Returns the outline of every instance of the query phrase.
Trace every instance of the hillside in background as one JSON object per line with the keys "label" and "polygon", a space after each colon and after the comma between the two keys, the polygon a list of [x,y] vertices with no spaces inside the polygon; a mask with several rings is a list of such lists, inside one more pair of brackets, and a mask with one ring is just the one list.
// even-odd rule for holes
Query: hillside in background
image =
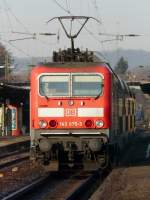
{"label": "hillside in background", "polygon": [[[101,57],[102,57],[101,54],[103,54],[106,60],[114,67],[115,65],[122,56],[127,60],[130,68],[133,68],[141,65],[146,66],[150,66],[150,52],[142,50],[129,50],[119,49],[115,51],[99,52],[97,52],[95,53]],[[18,69],[23,70],[21,69],[27,68],[28,65],[35,65],[40,62],[49,61],[51,60],[51,58],[45,57],[46,58],[41,57],[25,58],[21,58],[15,57],[17,58],[14,58],[15,65],[18,72]]]}
{"label": "hillside in background", "polygon": [[[143,79],[150,80],[150,52],[145,51],[141,50],[125,50],[121,49],[117,51],[118,52],[114,51],[104,52],[103,55],[104,55],[106,59],[104,59],[101,52],[95,52],[96,56],[102,60],[104,60],[110,63],[113,68],[122,55],[126,60],[127,60],[129,65],[129,69],[132,73],[136,80],[138,79],[142,80]],[[14,58],[14,62],[15,68],[13,69],[12,76],[16,80],[21,81],[25,81],[29,79],[30,72],[33,66],[41,62],[46,62],[44,61],[50,62],[52,58],[44,57],[22,58],[16,58],[18,57]]]}
{"label": "hillside in background", "polygon": [[115,65],[122,56],[128,61],[129,67],[129,68],[133,68],[141,65],[146,66],[150,66],[150,52],[142,50],[130,50],[118,49],[117,51],[113,51],[103,52],[103,53],[108,60],[110,64],[114,67]]}
{"label": "hillside in background", "polygon": [[[96,56],[97,56],[102,60],[104,60],[110,63],[112,67],[113,68],[120,58],[121,57],[123,56],[128,62],[130,71],[134,71],[136,73],[136,77],[138,77],[137,72],[139,74],[140,74],[143,76],[148,73],[143,73],[146,71],[150,69],[150,52],[142,50],[126,50],[120,49],[116,51],[111,51],[100,53],[102,52],[95,52]],[[30,71],[33,66],[41,62],[46,62],[44,61],[50,62],[51,60],[51,58],[46,57],[42,57],[24,58],[16,58],[18,57],[14,58],[14,63],[15,67],[13,71],[12,76],[17,76],[20,74],[28,74],[28,77],[30,72]],[[144,66],[144,68],[141,68],[140,70],[139,66]],[[102,53],[105,57],[105,60],[104,58],[102,55]]]}

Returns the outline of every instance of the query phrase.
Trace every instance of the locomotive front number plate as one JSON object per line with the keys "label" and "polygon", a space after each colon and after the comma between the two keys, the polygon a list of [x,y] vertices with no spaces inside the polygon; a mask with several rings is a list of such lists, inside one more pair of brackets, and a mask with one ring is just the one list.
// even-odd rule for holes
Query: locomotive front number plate
{"label": "locomotive front number plate", "polygon": [[77,116],[77,111],[74,107],[74,109],[65,109],[65,116],[69,117],[70,116]]}
{"label": "locomotive front number plate", "polygon": [[74,121],[70,122],[65,121],[67,122],[59,122],[59,125],[62,127],[82,127],[83,126],[83,122],[79,121],[81,122]]}

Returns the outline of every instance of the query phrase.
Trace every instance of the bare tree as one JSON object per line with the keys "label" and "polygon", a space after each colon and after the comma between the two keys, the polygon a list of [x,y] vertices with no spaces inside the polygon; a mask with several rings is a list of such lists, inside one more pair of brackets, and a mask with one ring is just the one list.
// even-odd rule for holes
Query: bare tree
{"label": "bare tree", "polygon": [[1,43],[0,44],[0,77],[4,77],[6,78],[10,72],[10,70],[9,66],[11,65],[12,61],[11,53],[9,52],[8,51],[5,46]]}

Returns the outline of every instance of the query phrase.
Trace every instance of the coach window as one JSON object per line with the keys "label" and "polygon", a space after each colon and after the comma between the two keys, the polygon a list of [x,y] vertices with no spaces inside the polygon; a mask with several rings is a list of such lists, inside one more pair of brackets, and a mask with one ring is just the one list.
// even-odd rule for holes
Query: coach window
{"label": "coach window", "polygon": [[51,97],[56,96],[69,96],[69,75],[42,75],[39,80],[40,88],[39,86],[39,91],[40,95],[45,96]]}
{"label": "coach window", "polygon": [[100,95],[102,94],[102,90],[103,80],[101,76],[99,75],[94,74],[92,75],[79,75],[76,74],[72,75],[72,96],[95,96]]}

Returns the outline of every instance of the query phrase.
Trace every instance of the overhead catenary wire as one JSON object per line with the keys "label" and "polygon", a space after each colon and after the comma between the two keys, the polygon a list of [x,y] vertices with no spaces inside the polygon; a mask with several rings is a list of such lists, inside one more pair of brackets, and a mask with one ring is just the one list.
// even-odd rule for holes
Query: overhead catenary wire
{"label": "overhead catenary wire", "polygon": [[54,3],[58,5],[57,6],[61,8],[61,9],[69,14],[71,14],[70,10],[67,9],[62,6],[57,0],[53,0]]}
{"label": "overhead catenary wire", "polygon": [[112,39],[107,39],[100,42],[102,43],[116,41],[122,41],[125,39],[123,38],[130,37],[138,37],[143,35],[137,34],[118,34],[104,33],[99,33],[99,35],[108,36],[106,37],[110,36],[108,37],[115,37]]}
{"label": "overhead catenary wire", "polygon": [[[88,0],[88,12],[90,15],[90,7],[92,6],[93,6],[95,10],[96,17],[100,22],[101,20],[101,28],[102,26],[104,30],[104,27],[101,16],[100,17],[99,7],[97,1],[98,0]],[[100,40],[100,44],[103,52],[104,58],[105,56],[106,55],[107,58],[106,52],[105,54],[105,52],[104,44],[102,42],[101,44],[101,40]],[[97,30],[99,33],[101,29],[98,23],[97,25]],[[90,6],[90,2],[92,5]]]}
{"label": "overhead catenary wire", "polygon": [[50,45],[56,45],[57,43],[58,42],[51,43],[47,43],[47,42],[40,39],[36,38],[36,40],[45,46],[50,47]]}
{"label": "overhead catenary wire", "polygon": [[28,57],[31,57],[29,58],[33,57],[33,56],[29,54],[20,48],[19,48],[15,45],[9,42],[8,43],[8,44],[20,52]]}
{"label": "overhead catenary wire", "polygon": [[[29,57],[33,57],[27,53],[27,52],[22,49],[17,47],[16,45],[12,44],[14,42],[23,40],[27,40],[31,39],[39,41],[40,43],[44,44],[44,42],[42,41],[40,42],[40,39],[39,38],[37,39],[38,35],[43,35],[47,36],[52,35],[57,35],[54,33],[31,33],[29,30],[21,21],[13,12],[9,5],[8,4],[6,0],[2,0],[5,13],[5,17],[7,18],[8,23],[8,27],[10,27],[10,30],[8,31],[3,32],[1,31],[0,33],[13,34],[30,35],[30,37],[25,37],[13,39],[5,39],[2,35],[1,42],[3,37],[3,42],[7,43],[9,45],[15,49],[19,52],[20,52]],[[11,22],[13,18],[23,27],[24,31],[24,32],[19,31],[15,31],[15,27],[14,27],[12,22]],[[47,46],[49,45],[53,45],[52,43],[50,44],[50,42]],[[46,41],[45,44],[46,45]]]}
{"label": "overhead catenary wire", "polygon": [[13,42],[21,40],[19,41],[23,40],[26,40],[31,39],[36,40],[37,39],[37,35],[46,36],[53,36],[57,34],[53,33],[31,33],[27,34],[29,33],[17,32],[12,32],[15,33],[21,34],[25,35],[23,34],[28,35],[32,35],[30,37],[26,37],[13,39],[9,40],[9,42]]}
{"label": "overhead catenary wire", "polygon": [[91,8],[90,10],[90,2],[92,1],[88,0],[87,3],[88,15],[90,16],[91,15],[90,12]]}
{"label": "overhead catenary wire", "polygon": [[[10,26],[12,26],[12,24],[10,18],[10,13],[14,18],[15,16],[16,21],[21,25],[23,26],[26,31],[26,32],[23,33],[19,32],[21,33],[17,32],[20,34],[27,34],[32,35],[32,34],[28,29],[21,21],[13,12],[9,5],[8,6],[7,0],[1,0],[4,2],[5,6],[7,12],[6,12],[8,16],[7,18],[9,22]],[[67,13],[70,15],[72,15],[72,13],[70,9],[70,4],[69,6],[70,1],[68,0],[66,0],[66,9],[61,3],[60,4],[58,0],[53,0],[57,5],[58,6],[62,9]],[[85,27],[83,28],[97,41],[101,44],[103,44],[100,42],[102,41],[98,39],[93,32]],[[97,0],[92,0],[95,6],[95,11],[96,9],[98,14],[98,9]],[[18,40],[31,39],[35,39],[33,38],[29,37],[31,38],[18,38]],[[15,32],[13,29],[13,27],[10,28],[13,30],[12,32],[16,33]],[[10,42],[15,41],[15,38],[14,40],[10,40]],[[80,22],[79,22],[80,24],[82,23]],[[40,39],[37,40],[40,41]]]}
{"label": "overhead catenary wire", "polygon": [[96,12],[96,16],[101,22],[102,20],[100,16],[99,9],[97,2],[97,0],[93,0],[93,4]]}
{"label": "overhead catenary wire", "polygon": [[12,31],[12,33],[17,34],[29,35],[33,35],[33,33],[25,32],[16,31]]}
{"label": "overhead catenary wire", "polygon": [[10,20],[8,12],[9,10],[9,12],[14,18],[24,29],[26,31],[30,33],[29,29],[24,25],[18,17],[14,14],[12,10],[9,6],[6,0],[3,0],[3,1],[5,8],[6,10],[7,8],[7,15],[10,22],[9,22],[11,25],[11,29],[13,32],[13,27]]}
{"label": "overhead catenary wire", "polygon": [[31,37],[27,37],[23,38],[20,38],[9,40],[9,42],[13,42],[17,41],[21,40],[19,41],[24,40],[35,39],[37,38]]}
{"label": "overhead catenary wire", "polygon": [[[11,34],[12,32],[13,27],[9,16],[8,14],[8,10],[4,4],[4,8],[3,10],[6,11],[2,13],[5,13],[5,17],[7,18],[8,24],[10,28],[8,31],[8,29],[4,31],[0,31],[1,37],[0,39],[1,43],[5,43],[6,45],[7,47],[7,45],[12,47],[16,49],[17,49],[18,52],[20,52],[29,57],[30,55],[26,53],[26,52],[19,48],[18,48],[12,44],[11,43],[10,44],[8,40],[4,39],[4,36],[6,36],[6,34]],[[2,2],[4,3],[4,1]]]}
{"label": "overhead catenary wire", "polygon": [[[101,29],[99,25],[98,27],[98,32],[100,32],[102,28],[103,29],[105,33],[106,31],[103,21],[102,23],[102,19],[100,13],[98,4],[97,0],[91,0],[92,3],[95,10],[96,16],[100,21],[101,19],[102,24],[101,25]],[[106,57],[108,56],[106,52],[106,45],[105,47],[103,42],[101,42],[101,46],[103,51],[103,54],[107,56]],[[109,51],[108,46],[107,47],[107,51]]]}
{"label": "overhead catenary wire", "polygon": [[[92,3],[95,10],[96,17],[100,22],[101,20],[101,27],[103,23],[102,22],[102,18],[100,17],[99,8],[97,2],[97,0],[92,0]],[[97,24],[97,29],[99,33],[101,29],[100,28],[99,24]]]}
{"label": "overhead catenary wire", "polygon": [[66,6],[67,10],[70,10],[70,6],[68,2],[68,0],[66,0]]}
{"label": "overhead catenary wire", "polygon": [[[7,32],[8,31],[4,32],[0,32],[1,33],[7,33],[12,34],[10,33],[18,34],[35,36],[35,33],[31,33],[16,15],[14,14],[9,5],[8,5],[6,0],[2,0],[5,7],[5,13],[7,13],[7,20],[9,23],[9,27],[11,27],[11,30]],[[21,38],[6,40],[3,38],[3,42],[7,43],[9,45],[14,48],[18,51],[29,57],[33,57],[26,52],[22,49],[13,44],[13,42],[18,41],[29,39],[35,39],[41,43],[47,46],[50,45],[54,45],[57,43],[51,43],[47,44],[47,42],[43,41],[40,39],[36,37],[37,38],[33,37],[24,37],[22,38]],[[12,15],[19,24],[23,26],[26,32],[15,31],[14,26],[13,28],[13,23],[11,22],[12,18],[11,16],[10,18],[10,14]],[[39,35],[50,35],[46,33],[42,34],[44,33],[39,33]],[[68,10],[70,6],[69,5],[68,0],[67,2],[67,8]],[[37,37],[37,32],[36,35]],[[2,38],[1,39],[2,41]]]}
{"label": "overhead catenary wire", "polygon": [[[4,7],[4,11],[5,11],[9,27],[8,25],[9,28],[10,26],[10,31],[6,32],[3,33],[7,33],[10,34],[15,33],[13,25],[12,21],[11,23],[12,17],[16,20],[17,23],[21,25],[26,32],[27,33],[29,34],[30,32],[29,30],[21,21],[13,12],[9,5],[8,4],[6,0],[2,0]],[[5,43],[15,49],[19,52],[28,57],[33,57],[28,53],[26,52],[22,49],[18,47],[11,42],[13,42],[13,38],[12,40],[8,40],[1,38],[1,41]],[[18,40],[22,40],[21,38],[19,39],[18,37]],[[11,18],[10,16],[11,14]],[[14,40],[15,42],[15,39]]]}
{"label": "overhead catenary wire", "polygon": [[10,30],[13,31],[13,27],[8,13],[9,9],[8,11],[8,7],[6,7],[6,2],[3,0],[4,7],[6,14],[7,19],[10,27]]}
{"label": "overhead catenary wire", "polygon": [[[19,19],[13,12],[7,3],[7,1],[5,0],[3,0],[3,2],[7,11],[7,18],[9,22],[9,24],[11,27],[11,29],[12,33],[25,34],[32,35],[32,34],[24,24]],[[26,32],[20,32],[14,31],[14,29],[11,22],[9,14],[11,14],[20,25],[24,27],[22,28],[24,28]],[[72,14],[69,7],[70,7],[68,1],[69,0],[66,0],[66,7],[68,8],[66,8],[60,4],[57,0],[53,0],[57,5],[58,6],[70,15]],[[36,39],[34,34],[33,33],[33,37],[28,37],[13,39],[9,40],[9,42],[22,41],[20,40],[31,39]],[[84,27],[87,32],[94,38],[98,41],[98,40],[92,31],[90,31],[85,27]],[[82,24],[81,22],[78,23]],[[40,41],[39,38],[38,40]]]}
{"label": "overhead catenary wire", "polygon": [[[12,24],[10,18],[10,14],[14,16],[17,22],[24,27],[27,27],[17,18],[19,17],[16,17],[10,8],[7,3],[7,0],[3,0],[4,4],[5,2],[5,7],[7,10],[6,9],[8,17],[7,18],[9,22],[9,25],[10,23],[12,27]],[[66,7],[64,7],[61,3],[60,4],[58,0],[53,0],[57,5],[58,6],[62,9],[67,13],[70,15],[72,15],[72,12],[70,10],[69,0],[66,0]],[[90,30],[86,27],[83,28],[97,41],[101,44],[104,43],[93,33],[94,32]],[[97,17],[98,15],[98,11],[99,13],[98,7],[97,0],[92,0],[93,3],[96,11],[97,11]],[[27,29],[29,28],[24,29],[28,32],[21,33],[21,32],[18,34],[28,34],[32,35],[32,33]],[[18,38],[17,40],[33,39],[35,38],[30,37],[28,38]],[[14,31],[11,32],[18,33],[13,30],[13,27],[10,28]],[[10,40],[10,42],[15,41],[16,41],[15,38],[14,40]],[[82,23],[80,22],[79,22],[80,24]],[[41,40],[39,39],[38,39],[39,41]]]}
{"label": "overhead catenary wire", "polygon": [[[66,10],[60,3],[59,4],[57,0],[53,0],[54,2],[55,3],[64,11],[67,13],[71,16],[73,16],[73,12],[72,14],[70,10]],[[89,34],[94,36],[94,34],[91,30],[90,32],[85,26],[84,28]],[[82,26],[82,24],[78,19],[78,21]],[[94,38],[98,40],[97,41],[101,42],[96,38],[96,37]],[[99,21],[98,19],[97,21]]]}
{"label": "overhead catenary wire", "polygon": [[6,40],[2,39],[1,38],[2,42],[3,42],[14,48],[18,51],[27,56],[28,57],[32,57],[32,56],[23,50],[17,47],[12,43]]}

